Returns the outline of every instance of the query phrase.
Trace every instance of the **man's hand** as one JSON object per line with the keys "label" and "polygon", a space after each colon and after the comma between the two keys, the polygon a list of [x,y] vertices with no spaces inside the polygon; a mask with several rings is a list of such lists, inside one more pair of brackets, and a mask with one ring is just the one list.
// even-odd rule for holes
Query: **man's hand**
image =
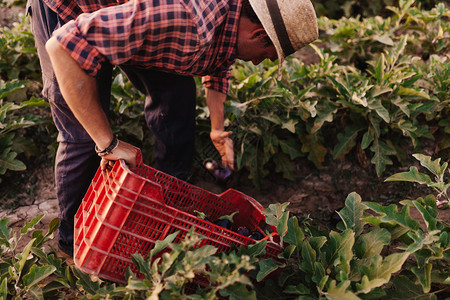
{"label": "man's hand", "polygon": [[139,149],[129,144],[120,140],[118,146],[110,154],[103,156],[100,165],[102,170],[108,169],[113,166],[115,160],[123,159],[127,165],[132,171],[136,169],[137,162],[136,158],[138,150]]}
{"label": "man's hand", "polygon": [[233,141],[229,137],[232,132],[230,131],[213,130],[210,134],[211,139],[214,145],[218,151],[222,158],[222,165],[230,167],[234,171],[234,158]]}
{"label": "man's hand", "polygon": [[229,137],[232,131],[224,131],[224,103],[226,99],[226,94],[210,89],[206,89],[206,101],[210,112],[211,126],[211,131],[210,136],[212,141],[222,158],[222,164],[229,167],[234,171],[234,157],[233,142]]}

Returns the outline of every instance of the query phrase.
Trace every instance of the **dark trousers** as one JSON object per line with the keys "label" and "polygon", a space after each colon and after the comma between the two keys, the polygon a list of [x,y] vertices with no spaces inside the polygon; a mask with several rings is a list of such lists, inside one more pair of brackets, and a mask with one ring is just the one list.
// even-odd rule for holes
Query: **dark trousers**
{"label": "dark trousers", "polygon": [[[58,130],[58,147],[55,166],[55,181],[59,206],[59,216],[61,223],[58,236],[59,248],[69,254],[73,253],[73,242],[74,216],[80,204],[99,165],[99,159],[94,150],[94,143],[87,133],[71,112],[61,94],[47,53],[45,49],[45,44],[55,29],[59,28],[63,24],[56,14],[51,10],[40,0],[29,0],[27,11],[31,17],[31,23],[42,71],[43,87],[42,96],[49,101],[54,122]],[[155,137],[155,148],[156,168],[181,179],[187,178],[194,152],[195,108],[195,95],[196,91],[195,82],[193,78],[153,70],[141,69],[136,66],[125,65],[120,67],[136,87],[146,95],[145,108],[145,121]],[[96,77],[100,102],[106,114],[108,114],[110,101],[110,91],[112,79],[112,65],[104,65],[100,74]]]}

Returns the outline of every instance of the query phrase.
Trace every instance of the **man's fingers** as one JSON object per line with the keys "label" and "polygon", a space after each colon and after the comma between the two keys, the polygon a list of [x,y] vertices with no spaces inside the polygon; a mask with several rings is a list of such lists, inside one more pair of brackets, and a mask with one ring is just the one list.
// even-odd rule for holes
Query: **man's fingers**
{"label": "man's fingers", "polygon": [[126,162],[128,166],[131,169],[129,170],[135,171],[137,166],[136,159],[136,157],[132,158],[131,160],[127,161]]}
{"label": "man's fingers", "polygon": [[226,139],[225,143],[225,147],[226,165],[228,165],[233,171],[234,169],[234,154],[233,141],[230,139]]}
{"label": "man's fingers", "polygon": [[228,138],[232,133],[232,131],[225,131],[219,136],[222,138]]}
{"label": "man's fingers", "polygon": [[110,161],[103,158],[101,160],[100,166],[102,171],[109,170],[110,168],[109,163]]}
{"label": "man's fingers", "polygon": [[102,158],[100,164],[101,170],[103,171],[107,170],[111,170],[114,165],[115,161],[111,160],[109,160]]}

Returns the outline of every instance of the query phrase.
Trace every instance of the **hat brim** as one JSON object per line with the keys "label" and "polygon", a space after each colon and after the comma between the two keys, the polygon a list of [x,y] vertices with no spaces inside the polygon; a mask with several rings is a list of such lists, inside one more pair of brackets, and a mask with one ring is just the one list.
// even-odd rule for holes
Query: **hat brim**
{"label": "hat brim", "polygon": [[277,53],[279,64],[279,68],[278,77],[281,78],[282,72],[282,65],[286,56],[295,52],[318,38],[318,27],[317,20],[314,8],[310,0],[249,0],[250,4],[261,23],[267,34],[273,43]]}
{"label": "hat brim", "polygon": [[268,8],[265,1],[261,1],[249,0],[249,2],[258,18],[261,22],[264,29],[274,45],[277,53],[278,61],[278,79],[280,79],[282,75],[282,66],[285,59],[285,55],[282,49],[281,45],[279,41],[273,24],[270,15]]}

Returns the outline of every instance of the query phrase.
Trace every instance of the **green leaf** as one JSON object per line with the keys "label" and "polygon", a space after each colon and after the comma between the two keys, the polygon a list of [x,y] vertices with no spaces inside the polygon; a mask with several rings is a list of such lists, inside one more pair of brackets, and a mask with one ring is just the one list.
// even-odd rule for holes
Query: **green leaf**
{"label": "green leaf", "polygon": [[395,65],[399,57],[403,52],[406,46],[408,39],[408,35],[403,35],[401,39],[391,51],[390,51],[388,59],[389,62],[392,66]]}
{"label": "green leaf", "polygon": [[430,100],[430,96],[426,93],[412,88],[408,88],[401,86],[400,86],[397,91],[397,94],[401,96],[416,96],[420,98],[424,98],[425,99]]}
{"label": "green leaf", "polygon": [[445,248],[450,245],[450,235],[446,232],[442,232],[438,241],[438,244],[442,245],[440,246],[444,248]]}
{"label": "green leaf", "polygon": [[[391,88],[386,86],[376,85],[372,87],[371,94],[372,97],[377,97],[384,94],[392,92],[394,90]],[[381,76],[380,78],[382,78]]]}
{"label": "green leaf", "polygon": [[211,245],[205,245],[199,248],[192,252],[195,254],[196,258],[197,257],[203,258],[212,256],[216,254],[218,249],[215,247]]}
{"label": "green leaf", "polygon": [[337,285],[335,280],[332,280],[328,289],[326,293],[325,292],[327,299],[334,300],[343,300],[341,299],[350,300],[359,300],[360,298],[350,290],[348,289],[350,285],[350,280],[348,280]]}
{"label": "green leaf", "polygon": [[393,277],[392,283],[393,282],[393,289],[386,289],[387,293],[387,299],[394,300],[416,299],[425,300],[433,300],[437,299],[435,294],[424,293],[420,285],[416,285],[411,279],[402,275]]}
{"label": "green leaf", "polygon": [[264,241],[258,241],[258,242],[247,247],[240,247],[238,251],[238,254],[241,255],[247,255],[250,257],[257,257],[264,254],[265,253],[265,249],[267,244],[267,240],[262,240]]}
{"label": "green leaf", "polygon": [[374,134],[372,129],[370,127],[367,132],[364,133],[361,143],[361,147],[363,150],[369,147],[372,142],[373,142],[374,138]]}
{"label": "green leaf", "polygon": [[28,288],[30,288],[39,283],[43,280],[50,276],[56,269],[56,267],[50,265],[40,266],[33,265],[30,269],[30,270],[27,274],[23,276],[23,281],[24,285]]}
{"label": "green leaf", "polygon": [[49,224],[48,227],[47,237],[53,233],[59,228],[60,224],[60,219],[56,217],[57,218],[52,219]]}
{"label": "green leaf", "polygon": [[288,285],[284,290],[285,293],[289,294],[304,295],[308,295],[311,293],[310,291],[304,284],[300,283],[297,285]]}
{"label": "green leaf", "polygon": [[286,122],[283,122],[282,126],[281,127],[282,129],[286,129],[295,134],[295,127],[297,123],[298,125],[298,121],[296,120],[291,119]]}
{"label": "green leaf", "polygon": [[22,81],[12,80],[14,81],[6,82],[5,88],[0,87],[0,99],[6,98],[8,96],[17,91],[25,88],[25,84],[29,83],[27,82],[29,81]]}
{"label": "green leaf", "polygon": [[314,262],[314,274],[311,279],[315,283],[322,289],[323,287],[324,286],[320,286],[320,284],[326,276],[325,269],[323,265],[319,262]]}
{"label": "green leaf", "polygon": [[4,244],[5,246],[9,247],[10,243],[9,242],[9,238],[12,230],[9,226],[8,228],[8,224],[10,220],[7,218],[0,220],[0,244]]}
{"label": "green leaf", "polygon": [[381,286],[385,283],[385,280],[376,278],[372,280],[369,280],[367,275],[364,275],[361,280],[361,283],[356,283],[356,288],[358,292],[358,293],[362,293],[366,294],[370,292],[374,289]]}
{"label": "green leaf", "polygon": [[281,259],[289,260],[292,256],[294,252],[299,250],[293,245],[288,245],[288,246],[284,248],[284,249],[278,256],[278,258],[283,258]]}
{"label": "green leaf", "polygon": [[443,177],[445,173],[445,171],[448,165],[447,161],[441,165],[440,162],[440,158],[436,159],[437,160],[432,161],[430,156],[425,155],[421,154],[413,154],[413,158],[414,156],[419,161],[422,166],[426,168],[432,173],[436,176],[442,181],[443,181]]}
{"label": "green leaf", "polygon": [[386,167],[386,165],[391,165],[393,164],[391,160],[390,160],[388,156],[391,155],[395,154],[395,150],[394,150],[385,143],[376,139],[375,139],[370,149],[374,154],[373,158],[372,158],[371,162],[375,165],[377,174],[379,177],[383,173]]}
{"label": "green leaf", "polygon": [[351,93],[349,88],[343,83],[337,79],[331,76],[327,76],[332,82],[334,86],[336,86],[340,94],[346,99],[350,99],[351,97]]}
{"label": "green leaf", "polygon": [[155,257],[158,253],[167,248],[168,245],[173,242],[179,233],[179,231],[177,231],[165,237],[164,240],[159,240],[155,242],[155,246],[150,250],[149,255],[151,257]]}
{"label": "green leaf", "polygon": [[96,295],[98,290],[100,287],[99,282],[95,281],[92,281],[89,275],[80,270],[78,267],[74,266],[72,270],[73,270],[75,276],[78,278],[77,283],[78,284],[88,293],[92,295]]}
{"label": "green leaf", "polygon": [[16,152],[12,152],[10,147],[9,147],[5,149],[4,148],[2,153],[0,153],[0,175],[1,175],[5,174],[7,170],[17,171],[21,171],[26,170],[26,166],[22,161],[15,159],[17,155],[17,153]]}
{"label": "green leaf", "polygon": [[347,126],[344,133],[338,133],[337,137],[339,142],[338,143],[335,147],[333,151],[333,158],[336,159],[346,154],[356,145],[356,141],[358,134],[361,129],[361,128]]}
{"label": "green leaf", "polygon": [[300,269],[303,271],[308,274],[313,274],[314,272],[314,264],[316,261],[316,252],[311,246],[308,240],[305,239],[302,244],[302,252],[301,250],[302,259],[300,265]]}
{"label": "green leaf", "polygon": [[379,286],[389,282],[392,275],[393,274],[399,271],[410,254],[406,252],[401,253],[395,253],[388,256],[384,259],[379,255],[375,255],[371,260],[369,265],[365,266],[360,266],[360,269],[363,275],[367,275],[369,282],[365,283],[372,287]]}
{"label": "green leaf", "polygon": [[[417,201],[413,201],[413,204],[416,208],[421,214],[427,226],[429,232],[430,231],[437,230],[437,220],[436,218],[437,212],[436,215],[431,215],[430,211],[427,210],[422,204]],[[435,208],[434,211],[436,212]]]}
{"label": "green leaf", "polygon": [[267,135],[263,135],[262,137],[264,141],[264,153],[266,153],[268,155],[273,155],[277,153],[279,148],[278,147],[279,143],[280,145],[278,138],[275,134],[265,134]]}
{"label": "green leaf", "polygon": [[273,156],[273,161],[275,165],[275,172],[283,174],[283,178],[293,181],[295,181],[294,168],[294,166],[292,162],[287,155],[286,155],[282,153],[277,154]]}
{"label": "green leaf", "polygon": [[317,141],[316,142],[316,138],[309,135],[305,136],[301,136],[300,138],[302,141],[302,147],[301,151],[304,153],[308,153],[308,160],[309,160],[314,163],[314,164],[318,169],[322,169],[323,168],[322,164],[325,160],[325,157],[327,153],[327,149],[321,144]]}
{"label": "green leaf", "polygon": [[335,104],[330,102],[328,104],[328,102],[323,104],[317,112],[317,116],[315,117],[314,118],[314,123],[312,127],[310,132],[313,134],[318,132],[322,127],[325,122],[332,122],[334,117],[334,116],[338,110]]}
{"label": "green leaf", "polygon": [[312,236],[308,238],[308,240],[311,246],[316,252],[320,252],[322,247],[327,241],[327,237],[325,236]]}
{"label": "green leaf", "polygon": [[377,35],[373,36],[373,39],[381,43],[389,46],[393,46],[394,45],[394,41],[390,38],[389,33],[385,33],[382,35]]}
{"label": "green leaf", "polygon": [[411,218],[409,214],[409,207],[404,205],[399,213],[396,205],[392,204],[388,206],[383,206],[377,203],[371,202],[364,202],[363,204],[374,211],[382,216],[381,221],[388,223],[392,222],[406,228],[414,231],[419,228],[419,223]]}
{"label": "green leaf", "polygon": [[281,149],[284,153],[288,154],[291,159],[292,160],[293,160],[301,156],[300,145],[296,143],[297,142],[293,139],[289,139],[287,140],[279,140],[279,144],[281,148]]}
{"label": "green leaf", "polygon": [[400,97],[398,97],[391,100],[392,105],[393,104],[400,108],[403,113],[409,118],[410,118],[411,112],[409,108],[409,105],[410,103],[404,99]]}
{"label": "green leaf", "polygon": [[358,257],[362,259],[374,257],[376,255],[380,255],[382,250],[383,250],[384,246],[389,245],[391,239],[391,235],[387,229],[383,228],[377,228],[373,230],[360,236],[359,243],[355,247],[355,251]]}
{"label": "green leaf", "polygon": [[278,265],[276,261],[274,259],[270,258],[269,259],[261,260],[260,260],[258,264],[259,266],[259,270],[256,278],[258,282],[260,282],[266,277],[273,272],[278,269]]}
{"label": "green leaf", "polygon": [[2,281],[0,287],[0,295],[2,300],[7,300],[8,292],[8,279],[5,277]]}
{"label": "green leaf", "polygon": [[410,237],[413,241],[414,242],[409,244],[407,250],[406,248],[406,252],[413,253],[420,250],[421,249],[423,249],[425,245],[429,245],[439,240],[439,236],[438,235],[442,231],[438,230],[435,230],[431,231],[426,234],[421,229],[414,232],[408,232],[408,237]]}
{"label": "green leaf", "polygon": [[267,208],[262,211],[262,214],[264,214],[266,218],[266,223],[269,225],[274,226],[278,226],[279,220],[283,219],[287,206],[291,203],[287,202],[282,204],[280,203],[270,204]]}
{"label": "green leaf", "polygon": [[296,247],[297,254],[301,247],[302,243],[305,238],[305,237],[299,225],[298,224],[298,219],[294,216],[288,220],[288,228],[286,236],[284,237],[284,241]]}
{"label": "green leaf", "polygon": [[345,207],[340,211],[338,213],[342,220],[344,224],[346,229],[352,229],[355,233],[356,238],[362,233],[364,224],[361,220],[365,208],[362,204],[361,197],[356,192],[350,193],[345,201]]}
{"label": "green leaf", "polygon": [[377,62],[375,68],[375,78],[379,86],[380,85],[384,82],[385,58],[385,57],[383,53],[381,53],[380,57]]}
{"label": "green leaf", "polygon": [[283,270],[282,271],[278,277],[277,280],[278,286],[282,287],[285,286],[286,282],[290,279],[294,277],[296,275],[294,271],[293,273],[292,270],[288,268],[287,268]]}
{"label": "green leaf", "polygon": [[348,229],[343,232],[339,233],[332,231],[330,233],[330,241],[329,239],[330,246],[330,250],[327,254],[327,259],[329,263],[335,266],[340,265],[343,271],[349,274],[350,270],[350,263],[352,259],[353,255],[353,246],[355,242],[355,233],[351,230]]}
{"label": "green leaf", "polygon": [[34,286],[27,290],[27,293],[32,296],[33,299],[42,300],[44,300],[44,298],[42,290],[39,286]]}
{"label": "green leaf", "polygon": [[262,118],[267,120],[277,125],[282,125],[283,123],[279,116],[275,114],[269,114],[271,115],[266,115],[262,116]]}
{"label": "green leaf", "polygon": [[63,282],[61,278],[54,280],[45,285],[46,286],[42,289],[44,294],[46,294],[57,291],[63,289],[67,288],[71,288],[70,285],[64,282]]}
{"label": "green leaf", "polygon": [[28,243],[24,248],[21,254],[20,253],[20,258],[18,262],[18,267],[17,271],[21,273],[23,269],[27,260],[28,260],[31,250],[32,247],[35,240],[36,239],[31,239]]}
{"label": "green leaf", "polygon": [[385,182],[396,181],[400,181],[413,182],[421,184],[425,184],[427,185],[431,183],[432,182],[431,178],[427,175],[419,172],[417,168],[413,166],[412,166],[408,172],[403,172],[397,173],[389,177],[385,180]]}
{"label": "green leaf", "polygon": [[152,288],[152,284],[146,279],[140,280],[142,279],[135,279],[130,277],[128,280],[126,288],[131,290],[144,291],[148,290]]}
{"label": "green leaf", "polygon": [[282,217],[279,221],[277,227],[277,231],[278,233],[281,237],[283,239],[287,232],[288,226],[289,213],[287,212],[285,212]]}
{"label": "green leaf", "polygon": [[233,300],[248,300],[246,299],[253,300],[251,299],[256,300],[256,292],[253,290],[248,290],[245,285],[241,284],[237,284],[229,286],[222,290],[220,290],[220,295],[224,297],[229,297],[226,299]]}
{"label": "green leaf", "polygon": [[420,268],[416,266],[414,266],[411,270],[416,276],[422,286],[423,290],[424,293],[428,293],[431,289],[431,277],[432,265],[431,263],[427,263],[424,267]]}
{"label": "green leaf", "polygon": [[29,222],[28,222],[21,228],[20,232],[22,235],[27,233],[28,232],[33,230],[35,225],[45,216],[43,215],[41,215],[34,218]]}
{"label": "green leaf", "polygon": [[381,99],[377,98],[373,98],[372,100],[368,102],[368,105],[371,110],[375,110],[375,111],[379,117],[381,117],[385,122],[389,124],[390,122],[390,117],[389,112],[382,104],[382,103]]}

